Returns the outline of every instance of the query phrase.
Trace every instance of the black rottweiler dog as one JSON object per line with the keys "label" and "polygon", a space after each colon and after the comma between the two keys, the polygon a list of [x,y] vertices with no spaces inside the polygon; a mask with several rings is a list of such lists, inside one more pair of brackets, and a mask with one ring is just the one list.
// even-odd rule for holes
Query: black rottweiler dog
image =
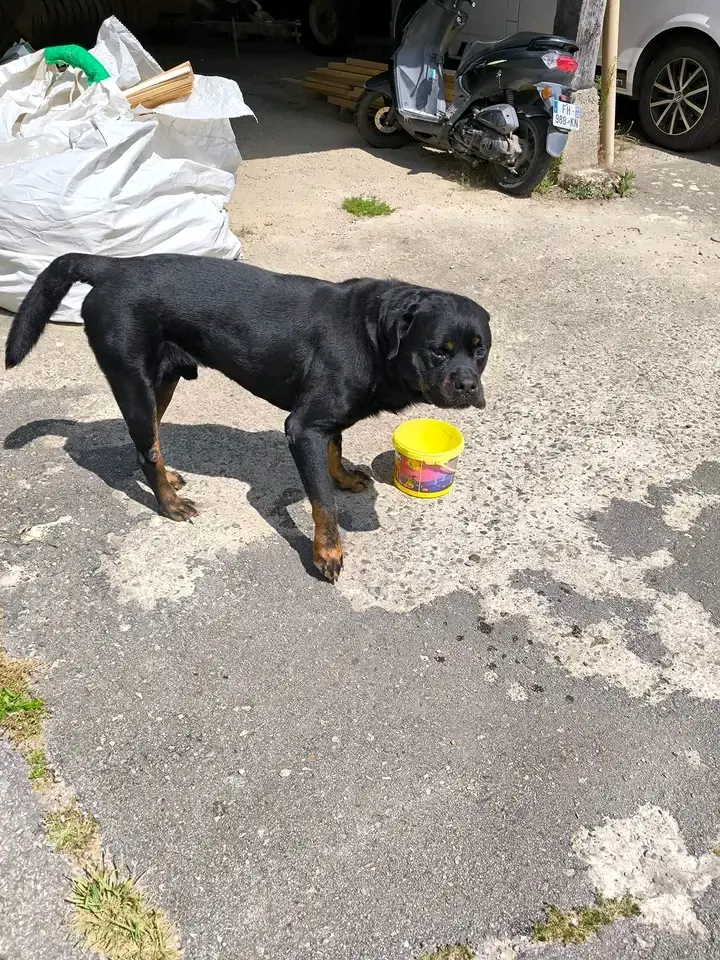
{"label": "black rottweiler dog", "polygon": [[17,366],[35,345],[53,313],[73,284],[81,281],[93,287],[81,307],[87,338],[125,419],[143,471],[164,514],[174,520],[188,520],[197,514],[193,502],[177,496],[183,478],[164,467],[157,429],[180,378],[196,379],[198,364],[215,368],[260,398],[290,413],[285,424],[286,437],[313,510],[315,565],[330,582],[338,578],[343,562],[332,481],[344,490],[361,491],[371,482],[366,473],[342,465],[341,431],[380,411],[398,411],[421,400],[445,408],[485,407],[481,378],[492,345],[488,313],[466,297],[394,281],[356,279],[336,283],[300,276],[279,274],[241,263],[178,255],[160,255],[123,259],[69,253],[55,260],[38,278],[14,317],[6,345],[6,368]]}

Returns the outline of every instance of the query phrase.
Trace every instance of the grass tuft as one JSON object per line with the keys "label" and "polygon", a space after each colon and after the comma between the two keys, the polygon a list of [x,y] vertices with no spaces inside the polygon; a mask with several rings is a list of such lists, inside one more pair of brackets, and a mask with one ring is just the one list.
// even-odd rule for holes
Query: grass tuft
{"label": "grass tuft", "polygon": [[563,190],[573,199],[584,200],[608,200],[627,197],[635,190],[635,174],[629,169],[620,174],[609,173],[605,175],[596,177],[571,176],[561,179],[560,184]]}
{"label": "grass tuft", "polygon": [[631,133],[632,127],[632,122],[625,128],[618,126],[615,133],[615,151],[616,155],[624,151],[637,146],[640,142],[639,138],[635,136]]}
{"label": "grass tuft", "polygon": [[32,784],[33,789],[40,789],[44,786],[47,773],[47,759],[44,750],[38,748],[29,751],[26,756],[26,760],[29,766],[28,776]]}
{"label": "grass tuft", "polygon": [[[133,876],[124,868],[108,867],[101,854],[98,861],[99,838],[97,821],[82,813],[74,801],[62,811],[47,814],[44,821],[45,837],[54,849],[83,859],[83,873],[73,878],[69,901],[74,908],[73,927],[82,937],[86,948],[100,953],[108,960],[180,960],[182,955],[177,932],[162,912],[147,904]],[[7,731],[11,740],[28,765],[28,774],[34,789],[44,790],[52,786],[54,779],[43,748],[42,726],[46,711],[43,701],[30,694],[30,677],[39,665],[31,660],[12,660],[0,646],[0,732]]]}
{"label": "grass tuft", "polygon": [[160,911],[148,905],[133,876],[123,867],[102,865],[86,865],[81,876],[74,879],[69,900],[74,909],[74,928],[83,938],[85,947],[102,953],[110,960],[178,960],[181,956],[176,932]]}
{"label": "grass tuft", "polygon": [[373,197],[348,197],[343,202],[342,206],[345,211],[357,217],[368,217],[387,216],[395,211],[385,202]]}
{"label": "grass tuft", "polygon": [[466,945],[448,945],[437,949],[436,951],[422,955],[418,960],[475,960],[476,956],[474,952]]}
{"label": "grass tuft", "polygon": [[640,916],[640,908],[635,899],[628,894],[620,899],[598,899],[594,905],[582,907],[574,911],[564,911],[557,906],[551,905],[546,908],[546,918],[533,926],[531,938],[534,942],[560,942],[566,944],[584,942],[597,934],[602,928],[619,920]]}
{"label": "grass tuft", "polygon": [[459,186],[466,189],[481,189],[490,185],[489,165],[486,163],[478,163],[474,166],[469,163],[463,163],[460,167],[459,171],[452,177]]}
{"label": "grass tuft", "polygon": [[533,192],[535,195],[544,196],[550,193],[558,183],[561,165],[562,161],[562,157],[554,157],[551,161],[550,167],[547,173],[543,179],[535,188]]}
{"label": "grass tuft", "polygon": [[31,696],[29,689],[29,678],[37,666],[34,661],[24,660],[12,660],[0,647],[0,729],[5,729],[16,744],[40,734],[44,712],[44,702],[39,698]]}
{"label": "grass tuft", "polygon": [[635,173],[629,170],[625,170],[620,175],[616,187],[617,195],[622,198],[630,195],[634,192],[635,186]]}
{"label": "grass tuft", "polygon": [[77,804],[73,803],[64,810],[46,815],[44,824],[47,840],[56,851],[64,851],[75,854],[81,854],[89,852],[97,836],[97,823],[93,818],[82,813]]}
{"label": "grass tuft", "polygon": [[4,720],[9,714],[25,711],[41,710],[43,707],[43,701],[38,698],[28,696],[16,689],[16,690],[3,686],[0,690],[0,721]]}

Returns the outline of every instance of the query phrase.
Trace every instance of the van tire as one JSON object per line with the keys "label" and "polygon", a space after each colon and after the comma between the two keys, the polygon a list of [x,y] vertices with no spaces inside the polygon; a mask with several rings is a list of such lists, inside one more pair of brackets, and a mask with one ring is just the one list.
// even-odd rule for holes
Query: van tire
{"label": "van tire", "polygon": [[[682,152],[707,148],[720,138],[720,49],[707,41],[685,41],[665,47],[649,64],[642,77],[639,104],[640,123],[644,133],[653,143],[670,150]],[[674,96],[660,88],[679,88],[681,77],[687,86],[688,72],[698,68],[704,72],[697,82],[686,89],[690,97],[679,103],[680,109],[668,101]],[[680,133],[670,130],[675,115],[675,129],[686,124],[688,118],[697,115],[697,107],[702,107],[703,113],[689,128]],[[706,77],[708,89],[706,100],[703,93],[693,94],[693,88],[703,86]],[[682,64],[685,60],[684,74]]]}

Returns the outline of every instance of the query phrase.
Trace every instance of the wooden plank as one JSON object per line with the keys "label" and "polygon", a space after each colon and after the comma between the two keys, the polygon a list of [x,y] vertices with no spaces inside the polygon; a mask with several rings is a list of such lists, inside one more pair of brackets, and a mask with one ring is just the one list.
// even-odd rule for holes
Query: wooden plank
{"label": "wooden plank", "polygon": [[334,71],[324,68],[320,68],[317,72],[326,77],[332,77],[336,79],[340,78],[355,84],[356,84],[369,78],[367,76],[360,74],[347,73],[340,71]]}
{"label": "wooden plank", "polygon": [[366,67],[370,69],[376,69],[379,71],[383,71],[388,69],[388,64],[384,63],[360,59],[354,58],[347,58],[346,63],[351,66]]}
{"label": "wooden plank", "polygon": [[363,72],[355,72],[336,69],[331,69],[330,66],[316,68],[315,72],[324,75],[334,76],[341,75],[347,75],[357,80],[360,77],[366,78],[370,75]]}
{"label": "wooden plank", "polygon": [[304,77],[303,79],[313,82],[321,82],[328,83],[350,87],[358,84],[358,79],[347,79],[337,74],[331,73],[324,74],[317,73]]}
{"label": "wooden plank", "polygon": [[338,62],[329,62],[326,68],[333,71],[337,71],[355,74],[367,77],[368,76],[373,76],[384,71],[376,70],[372,70],[362,67],[356,67]]}
{"label": "wooden plank", "polygon": [[347,97],[349,93],[348,89],[344,87],[331,85],[303,83],[303,88],[329,95],[334,95]]}
{"label": "wooden plank", "polygon": [[341,93],[345,95],[349,92],[349,88],[345,86],[338,84],[323,83],[315,81],[303,81],[302,86],[306,88],[323,90],[327,90],[331,92]]}
{"label": "wooden plank", "polygon": [[159,74],[125,91],[125,96],[132,108],[141,104],[148,109],[188,96],[192,93],[194,82],[194,76],[192,68],[188,61],[170,70]]}
{"label": "wooden plank", "polygon": [[354,70],[351,68],[342,69],[343,65],[333,68],[330,64],[328,67],[318,68],[325,73],[333,75],[340,75],[352,77],[356,79],[366,79],[372,76],[368,72],[360,69]]}
{"label": "wooden plank", "polygon": [[335,74],[316,74],[308,75],[302,79],[305,81],[319,83],[326,83],[343,86],[349,88],[357,84],[357,80],[348,80]]}

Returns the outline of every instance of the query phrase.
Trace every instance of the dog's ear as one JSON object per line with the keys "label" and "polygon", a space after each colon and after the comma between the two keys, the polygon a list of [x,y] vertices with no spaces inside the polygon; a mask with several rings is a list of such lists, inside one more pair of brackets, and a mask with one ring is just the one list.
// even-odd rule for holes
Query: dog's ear
{"label": "dog's ear", "polygon": [[422,299],[423,291],[417,288],[399,285],[385,292],[380,298],[380,306],[378,320],[378,341],[380,346],[384,351],[387,359],[392,360],[398,355],[401,343],[410,331]]}

